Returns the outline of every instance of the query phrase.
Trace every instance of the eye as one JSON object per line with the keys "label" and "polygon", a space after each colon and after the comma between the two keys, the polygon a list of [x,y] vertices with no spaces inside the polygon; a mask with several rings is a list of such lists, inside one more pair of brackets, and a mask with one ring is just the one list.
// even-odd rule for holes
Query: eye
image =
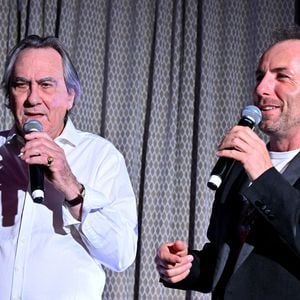
{"label": "eye", "polygon": [[53,83],[51,82],[43,82],[40,84],[43,89],[47,89],[53,87]]}
{"label": "eye", "polygon": [[283,73],[278,73],[277,76],[278,79],[290,78],[289,77],[287,74]]}
{"label": "eye", "polygon": [[19,82],[14,82],[13,87],[17,90],[27,90],[29,87],[29,83],[21,81],[17,81]]}

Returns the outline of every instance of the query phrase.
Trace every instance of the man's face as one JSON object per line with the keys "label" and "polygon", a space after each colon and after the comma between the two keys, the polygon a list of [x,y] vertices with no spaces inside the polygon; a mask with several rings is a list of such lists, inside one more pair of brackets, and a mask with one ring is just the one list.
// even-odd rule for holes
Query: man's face
{"label": "man's face", "polygon": [[260,125],[261,130],[271,136],[286,137],[291,136],[300,129],[300,40],[289,40],[276,44],[266,51],[260,61],[257,73],[257,82],[254,94],[254,102],[262,110],[263,119]]}
{"label": "man's face", "polygon": [[54,140],[62,131],[64,127],[64,118],[67,111],[73,106],[74,98],[74,91],[68,94],[63,75],[63,70],[62,59],[59,53],[55,50],[51,48],[42,48],[40,49],[25,49],[19,55],[15,63],[13,74],[12,83],[10,89],[10,103],[18,128],[22,129],[23,125],[26,121],[34,119],[40,121],[43,126],[43,131],[47,132]]}

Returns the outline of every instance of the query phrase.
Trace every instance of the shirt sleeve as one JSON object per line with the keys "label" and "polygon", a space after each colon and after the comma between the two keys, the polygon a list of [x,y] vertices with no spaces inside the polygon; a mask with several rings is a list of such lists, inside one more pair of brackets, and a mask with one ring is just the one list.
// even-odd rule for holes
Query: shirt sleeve
{"label": "shirt sleeve", "polygon": [[73,219],[67,209],[64,209],[64,214],[65,226],[73,225],[78,229],[81,238],[93,258],[94,258],[101,264],[115,271],[123,271],[133,263],[135,258],[137,245],[137,216],[136,201],[123,156],[117,150],[112,153],[108,153],[98,166],[96,159],[94,164],[97,169],[87,182],[81,181],[85,186],[85,194],[82,213],[82,220],[79,222]]}

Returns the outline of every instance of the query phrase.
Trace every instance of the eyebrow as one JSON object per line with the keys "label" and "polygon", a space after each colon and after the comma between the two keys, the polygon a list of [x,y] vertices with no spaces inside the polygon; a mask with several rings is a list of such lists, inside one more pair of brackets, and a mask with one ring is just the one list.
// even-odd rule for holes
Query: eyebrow
{"label": "eyebrow", "polygon": [[43,82],[49,81],[55,84],[57,84],[57,80],[56,80],[52,77],[44,77],[46,78],[42,78],[38,80],[37,81],[38,84],[45,83]]}
{"label": "eyebrow", "polygon": [[[290,70],[286,67],[277,67],[272,69],[271,68],[271,72],[277,72],[288,71]],[[265,73],[263,70],[259,69],[257,69],[255,73],[258,74]]]}
{"label": "eyebrow", "polygon": [[[54,83],[57,84],[57,80],[56,80],[52,77],[44,77],[46,78],[42,78],[36,81],[39,85],[40,84],[46,81],[49,81]],[[13,78],[13,82],[22,82],[30,84],[31,82],[31,80],[29,80],[23,77],[20,76]]]}
{"label": "eyebrow", "polygon": [[12,81],[15,82],[19,82],[19,81],[23,82],[30,83],[30,80],[27,79],[23,77],[14,77]]}

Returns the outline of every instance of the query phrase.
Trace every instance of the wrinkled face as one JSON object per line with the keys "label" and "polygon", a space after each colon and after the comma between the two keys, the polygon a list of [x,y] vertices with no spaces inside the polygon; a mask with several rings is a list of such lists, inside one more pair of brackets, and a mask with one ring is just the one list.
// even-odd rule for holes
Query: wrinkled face
{"label": "wrinkled face", "polygon": [[289,137],[300,129],[300,40],[288,40],[276,44],[266,51],[260,61],[257,73],[257,82],[254,94],[254,102],[262,110],[263,119],[260,125],[261,130],[269,135]]}
{"label": "wrinkled face", "polygon": [[16,124],[20,130],[26,121],[33,119],[40,121],[43,126],[43,131],[47,132],[54,140],[62,131],[64,127],[64,119],[66,112],[72,108],[74,100],[74,92],[68,93],[63,76],[63,70],[62,59],[59,53],[55,50],[51,48],[31,49],[30,48],[22,51],[19,55],[15,63],[9,97],[10,99],[10,105],[15,118]]}

